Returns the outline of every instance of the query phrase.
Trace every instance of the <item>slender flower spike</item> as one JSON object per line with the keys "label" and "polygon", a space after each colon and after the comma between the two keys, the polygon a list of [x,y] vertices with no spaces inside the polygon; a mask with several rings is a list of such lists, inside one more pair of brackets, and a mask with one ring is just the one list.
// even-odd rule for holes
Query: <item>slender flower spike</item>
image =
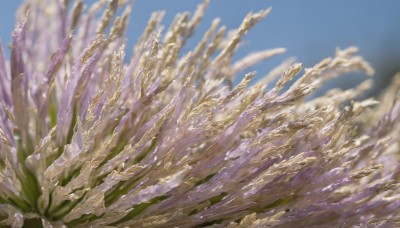
{"label": "slender flower spike", "polygon": [[[245,34],[269,13],[270,9],[248,14],[238,29],[228,34],[217,18],[192,51],[184,53],[184,46],[203,17],[208,1],[199,5],[196,12],[177,14],[170,27],[162,33],[163,12],[153,13],[130,58],[125,58],[125,32],[132,5],[131,1],[117,0],[99,1],[88,7],[80,0],[26,0],[20,8],[8,61],[0,44],[0,226],[9,227],[253,227],[400,227],[400,102],[399,98],[400,74],[378,101],[372,98],[361,100],[357,97],[372,85],[369,79],[356,88],[344,91],[333,89],[318,97],[309,96],[328,80],[350,72],[363,72],[370,76],[375,72],[356,52],[354,46],[343,50],[307,69],[290,59],[273,69],[257,82],[252,80],[256,72],[245,73],[251,65],[285,52],[284,48],[257,51],[235,62],[232,58]],[[232,83],[235,76],[244,78],[239,84]]]}

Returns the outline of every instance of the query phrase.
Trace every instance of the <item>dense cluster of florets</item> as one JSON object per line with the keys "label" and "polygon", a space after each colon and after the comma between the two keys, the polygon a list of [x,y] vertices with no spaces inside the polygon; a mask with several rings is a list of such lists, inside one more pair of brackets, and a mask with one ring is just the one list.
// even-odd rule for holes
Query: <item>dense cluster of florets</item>
{"label": "dense cluster of florets", "polygon": [[[0,49],[0,224],[16,227],[107,227],[320,227],[355,226],[395,227],[400,225],[399,164],[399,139],[400,103],[397,94],[400,87],[398,76],[379,102],[373,99],[353,101],[372,85],[369,79],[356,88],[345,91],[334,89],[319,97],[304,99],[328,80],[349,72],[362,71],[371,76],[374,70],[351,48],[336,51],[334,56],[306,69],[289,59],[278,66],[256,83],[249,83],[256,73],[247,73],[239,84],[234,85],[233,78],[242,75],[249,66],[286,51],[281,48],[254,53],[234,62],[232,57],[242,38],[255,24],[269,13],[270,9],[248,14],[239,28],[228,35],[216,18],[195,49],[182,54],[182,48],[202,18],[207,2],[200,4],[192,17],[189,13],[178,14],[164,33],[160,24],[164,12],[156,12],[152,15],[127,64],[124,60],[125,32],[132,2],[120,0],[100,1],[88,8],[79,0],[26,0],[19,12],[19,21],[13,34],[10,61],[6,60],[3,49]],[[120,8],[123,14],[116,15]]]}

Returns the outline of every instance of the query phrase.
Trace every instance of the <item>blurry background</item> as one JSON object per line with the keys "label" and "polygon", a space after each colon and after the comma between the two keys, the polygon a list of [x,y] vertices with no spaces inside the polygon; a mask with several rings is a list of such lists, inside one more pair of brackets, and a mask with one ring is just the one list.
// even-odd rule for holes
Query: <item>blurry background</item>
{"label": "blurry background", "polygon": [[[389,84],[390,79],[400,68],[400,0],[394,0],[376,1],[372,0],[332,0],[328,1],[312,0],[303,1],[293,0],[280,1],[276,0],[212,0],[209,6],[203,21],[184,51],[190,50],[197,42],[210,25],[213,18],[218,17],[222,19],[221,23],[232,29],[238,27],[245,16],[249,11],[256,11],[272,6],[273,10],[271,14],[246,35],[244,45],[238,50],[236,58],[240,58],[253,51],[278,47],[284,47],[288,49],[285,54],[254,66],[249,71],[257,70],[259,76],[265,75],[271,68],[290,56],[295,56],[299,62],[304,63],[304,67],[310,67],[324,58],[334,54],[336,47],[344,48],[353,45],[359,47],[359,52],[376,70],[374,90],[370,91],[368,95],[375,95]],[[127,56],[130,56],[133,45],[143,30],[152,11],[163,10],[167,12],[164,22],[168,27],[175,13],[188,10],[193,12],[201,1],[167,0],[136,0],[127,34],[129,38]],[[15,11],[22,0],[0,0],[0,37],[4,47],[11,42],[11,34],[15,21]],[[345,77],[332,81],[326,87],[337,86],[348,88],[356,85],[366,77],[362,75],[346,75]],[[90,3],[95,0],[85,0]]]}

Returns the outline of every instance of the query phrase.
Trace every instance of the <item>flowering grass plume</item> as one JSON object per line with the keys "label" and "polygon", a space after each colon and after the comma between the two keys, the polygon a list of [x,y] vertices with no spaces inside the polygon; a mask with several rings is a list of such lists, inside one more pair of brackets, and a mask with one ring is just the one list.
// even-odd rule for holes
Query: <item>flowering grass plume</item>
{"label": "flowering grass plume", "polygon": [[[99,1],[88,7],[80,0],[26,0],[19,10],[19,21],[12,35],[10,60],[5,59],[4,50],[0,49],[0,221],[2,225],[16,227],[292,227],[400,227],[399,164],[400,76],[396,77],[379,102],[373,99],[353,101],[372,85],[369,79],[356,88],[344,91],[334,89],[319,97],[307,98],[326,81],[347,73],[360,71],[372,76],[373,70],[356,52],[356,48],[337,50],[334,56],[302,71],[302,65],[290,59],[275,68],[258,81],[249,83],[256,73],[245,73],[248,67],[258,62],[284,52],[283,48],[259,51],[234,62],[232,58],[244,35],[259,21],[269,13],[270,9],[248,14],[238,29],[228,34],[216,18],[193,50],[183,54],[182,48],[201,20],[208,2],[201,3],[192,16],[188,12],[178,14],[168,29],[160,25],[164,12],[153,12],[146,28],[134,47],[133,54],[126,62],[124,53],[125,33],[132,3],[121,0]],[[235,86],[232,80],[243,75],[243,80]]]}

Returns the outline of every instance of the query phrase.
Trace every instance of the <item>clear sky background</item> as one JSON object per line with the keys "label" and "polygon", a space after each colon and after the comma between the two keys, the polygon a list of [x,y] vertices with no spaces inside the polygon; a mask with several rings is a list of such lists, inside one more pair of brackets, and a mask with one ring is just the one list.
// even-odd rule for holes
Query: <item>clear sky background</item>
{"label": "clear sky background", "polygon": [[[380,90],[388,84],[390,77],[400,70],[400,0],[324,0],[211,0],[204,19],[192,40],[188,44],[187,51],[196,43],[215,17],[221,17],[221,23],[230,28],[235,28],[239,26],[242,20],[249,11],[256,11],[272,6],[273,10],[270,15],[255,27],[245,38],[245,44],[238,52],[236,58],[242,57],[247,54],[257,50],[279,47],[287,47],[287,53],[282,56],[255,66],[249,69],[258,71],[261,77],[276,64],[290,56],[294,56],[308,68],[322,59],[333,54],[337,46],[343,48],[353,45],[360,48],[360,54],[376,68],[375,83],[376,90]],[[128,38],[128,56],[134,43],[143,30],[152,11],[164,9],[167,13],[164,22],[168,26],[176,12],[188,10],[193,12],[201,1],[187,0],[136,0],[127,34]],[[12,30],[15,22],[15,11],[21,0],[0,0],[0,37],[4,45],[10,43]],[[359,75],[350,75],[341,79],[330,82],[329,86],[335,85],[347,88],[355,85],[365,78]],[[92,2],[95,0],[88,0],[85,2]]]}

